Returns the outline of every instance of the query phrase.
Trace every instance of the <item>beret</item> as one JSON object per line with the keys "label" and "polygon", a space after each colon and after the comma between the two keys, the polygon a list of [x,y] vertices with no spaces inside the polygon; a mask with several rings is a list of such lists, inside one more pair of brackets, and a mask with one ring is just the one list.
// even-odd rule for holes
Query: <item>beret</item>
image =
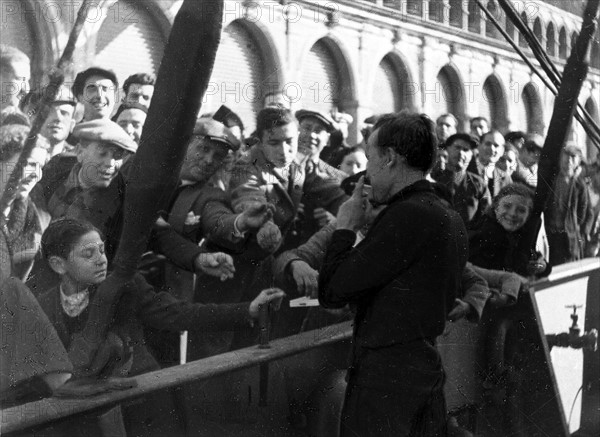
{"label": "beret", "polygon": [[126,151],[133,153],[137,152],[137,145],[133,139],[116,123],[107,119],[97,119],[91,121],[83,122],[76,125],[73,131],[73,136],[80,140],[94,141],[98,141],[111,144],[121,148]]}
{"label": "beret", "polygon": [[443,148],[445,148],[450,145],[454,143],[455,141],[460,140],[464,141],[470,145],[471,149],[475,149],[479,146],[479,142],[478,138],[472,135],[465,133],[457,133],[450,136],[445,142]]}
{"label": "beret", "polygon": [[224,145],[229,149],[236,152],[240,146],[240,142],[231,131],[231,130],[222,123],[211,118],[204,117],[198,119],[193,131],[193,135],[204,137],[216,142],[218,142]]}
{"label": "beret", "polygon": [[116,88],[118,88],[118,80],[115,73],[113,71],[98,67],[91,67],[77,74],[74,82],[72,88],[73,93],[76,97],[83,93],[86,80],[90,77],[95,75],[106,78],[112,81]]}
{"label": "beret", "polygon": [[133,102],[129,103],[122,103],[118,108],[115,114],[111,119],[111,120],[116,122],[120,114],[126,110],[135,109],[136,109],[140,110],[147,114],[148,110],[146,106],[136,102]]}
{"label": "beret", "polygon": [[337,130],[337,126],[329,114],[324,114],[320,112],[316,111],[300,109],[294,114],[299,122],[304,118],[311,117],[315,118],[324,124],[328,132],[333,132],[331,131]]}

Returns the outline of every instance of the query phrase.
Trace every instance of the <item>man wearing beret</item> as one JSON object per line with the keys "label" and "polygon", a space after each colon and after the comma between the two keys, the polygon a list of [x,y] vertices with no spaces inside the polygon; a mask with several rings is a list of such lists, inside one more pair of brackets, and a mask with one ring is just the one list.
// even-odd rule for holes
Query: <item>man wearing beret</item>
{"label": "man wearing beret", "polygon": [[84,109],[83,121],[89,121],[101,118],[108,119],[113,111],[114,107],[116,94],[118,89],[118,81],[114,72],[98,67],[92,67],[77,74],[72,89],[75,96],[79,102],[83,105]]}
{"label": "man wearing beret", "polygon": [[147,107],[139,103],[124,103],[120,105],[115,115],[112,119],[114,121],[125,130],[130,137],[139,145],[140,140],[147,115]]}

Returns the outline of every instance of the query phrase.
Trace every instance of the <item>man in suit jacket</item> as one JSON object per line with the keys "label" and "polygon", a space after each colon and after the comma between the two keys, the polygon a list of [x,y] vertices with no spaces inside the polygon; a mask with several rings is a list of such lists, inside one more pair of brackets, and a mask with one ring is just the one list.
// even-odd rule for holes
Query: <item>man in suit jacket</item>
{"label": "man in suit jacket", "polygon": [[478,148],[479,153],[476,159],[473,159],[470,164],[468,170],[482,177],[493,197],[505,186],[513,182],[511,177],[496,166],[499,159],[504,155],[505,147],[505,140],[502,134],[496,130],[492,130],[482,136]]}

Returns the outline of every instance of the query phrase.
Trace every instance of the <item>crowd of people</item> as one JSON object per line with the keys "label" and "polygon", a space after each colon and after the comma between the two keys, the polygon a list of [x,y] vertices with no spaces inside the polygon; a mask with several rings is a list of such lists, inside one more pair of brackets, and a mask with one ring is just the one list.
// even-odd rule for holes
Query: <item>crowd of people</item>
{"label": "crowd of people", "polygon": [[[412,431],[432,436],[446,425],[442,365],[434,344],[448,320],[478,321],[486,304],[498,307],[514,304],[527,278],[547,276],[553,266],[598,254],[600,233],[600,171],[598,162],[585,164],[580,147],[569,142],[562,151],[559,173],[544,210],[541,230],[534,242],[524,236],[532,215],[543,136],[494,130],[492,121],[480,116],[470,120],[470,132],[459,132],[459,122],[453,114],[443,114],[434,122],[427,115],[404,112],[374,116],[364,120],[361,143],[349,144],[348,127],[354,120],[347,114],[304,108],[295,112],[277,103],[258,112],[255,132],[249,133],[232,107],[198,117],[179,174],[180,183],[159,212],[148,242],[148,251],[139,262],[139,271],[122,300],[97,360],[94,376],[125,377],[255,344],[260,307],[281,307],[272,317],[272,336],[282,337],[355,317],[353,354],[341,426],[342,435],[371,435],[373,428],[394,436]],[[68,360],[74,336],[83,330],[99,285],[105,280],[120,242],[129,172],[140,142],[155,83],[152,74],[132,74],[122,86],[122,100],[117,107],[118,80],[110,69],[94,67],[78,73],[72,87],[60,87],[21,176],[2,217],[2,298],[13,311],[1,320],[19,327],[16,316],[36,321],[46,335],[45,354],[28,341],[11,345],[19,353],[2,354],[2,406],[13,406],[66,389],[78,378]],[[20,157],[46,88],[3,97],[0,133],[1,193],[5,193],[8,177]],[[172,405],[157,397],[142,406],[116,407],[74,421],[66,433],[94,429],[105,436],[137,432],[130,427],[161,417],[160,426],[169,432]],[[13,48],[1,46],[2,82],[20,82],[26,57]],[[322,306],[305,310],[290,309],[286,301],[304,296],[318,298]],[[290,396],[290,416],[301,415],[302,400]],[[181,351],[181,331],[189,331],[186,352]],[[35,353],[36,366],[22,366]]]}

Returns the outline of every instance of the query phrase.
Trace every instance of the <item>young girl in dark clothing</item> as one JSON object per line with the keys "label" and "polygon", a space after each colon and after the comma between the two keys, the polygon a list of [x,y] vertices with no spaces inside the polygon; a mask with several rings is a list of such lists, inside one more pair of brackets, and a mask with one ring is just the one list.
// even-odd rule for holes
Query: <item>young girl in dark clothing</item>
{"label": "young girl in dark clothing", "polygon": [[523,184],[509,184],[501,189],[494,199],[491,207],[481,221],[478,227],[471,235],[469,241],[469,261],[482,268],[514,272],[526,277],[533,275],[540,277],[547,276],[550,271],[550,266],[539,253],[532,253],[529,244],[523,237],[523,232],[527,227],[533,207],[533,192]]}

